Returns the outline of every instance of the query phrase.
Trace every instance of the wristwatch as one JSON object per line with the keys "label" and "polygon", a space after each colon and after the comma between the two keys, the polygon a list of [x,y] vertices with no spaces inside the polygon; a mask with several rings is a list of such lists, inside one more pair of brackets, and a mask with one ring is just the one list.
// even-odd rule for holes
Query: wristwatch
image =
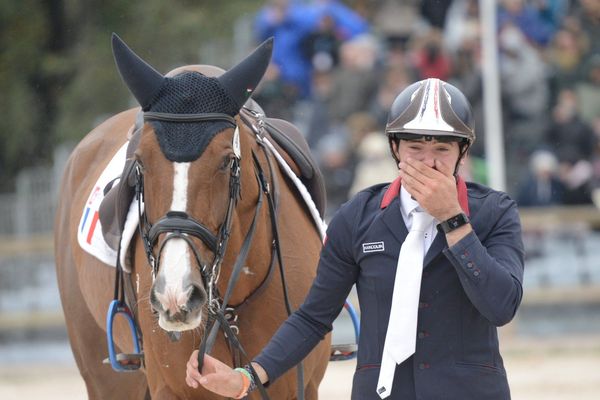
{"label": "wristwatch", "polygon": [[448,233],[453,231],[460,227],[469,223],[470,221],[467,215],[462,212],[440,223],[438,226],[444,233]]}

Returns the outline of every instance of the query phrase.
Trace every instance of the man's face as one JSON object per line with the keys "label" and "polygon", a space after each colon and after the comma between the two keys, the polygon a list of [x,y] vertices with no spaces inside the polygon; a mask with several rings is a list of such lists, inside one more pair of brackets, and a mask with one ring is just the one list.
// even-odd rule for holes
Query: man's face
{"label": "man's face", "polygon": [[401,161],[405,161],[409,158],[418,160],[433,168],[435,167],[435,159],[453,169],[457,164],[460,154],[460,150],[458,142],[454,141],[448,142],[441,142],[434,139],[428,142],[424,139],[416,140],[408,140],[400,139],[398,147],[393,142],[393,149],[397,158]]}

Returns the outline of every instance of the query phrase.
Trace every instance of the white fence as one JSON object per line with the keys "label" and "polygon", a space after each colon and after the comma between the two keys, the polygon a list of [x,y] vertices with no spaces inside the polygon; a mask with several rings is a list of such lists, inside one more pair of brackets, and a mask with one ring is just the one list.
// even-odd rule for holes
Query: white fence
{"label": "white fence", "polygon": [[57,198],[62,172],[72,146],[62,145],[54,153],[54,165],[46,167],[41,166],[24,170],[17,175],[15,192],[0,194],[0,235],[8,236],[27,237],[34,235],[52,233]]}

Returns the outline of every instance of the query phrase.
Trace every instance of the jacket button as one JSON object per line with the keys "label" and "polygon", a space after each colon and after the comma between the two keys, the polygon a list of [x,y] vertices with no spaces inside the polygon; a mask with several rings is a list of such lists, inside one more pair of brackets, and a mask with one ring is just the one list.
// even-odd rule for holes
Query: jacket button
{"label": "jacket button", "polygon": [[472,262],[468,262],[467,264],[467,268],[473,268],[473,263]]}
{"label": "jacket button", "polygon": [[477,277],[478,276],[480,275],[480,271],[481,270],[478,269],[474,270],[473,275]]}
{"label": "jacket button", "polygon": [[418,366],[420,370],[428,369],[431,366],[427,363],[420,363],[419,366]]}

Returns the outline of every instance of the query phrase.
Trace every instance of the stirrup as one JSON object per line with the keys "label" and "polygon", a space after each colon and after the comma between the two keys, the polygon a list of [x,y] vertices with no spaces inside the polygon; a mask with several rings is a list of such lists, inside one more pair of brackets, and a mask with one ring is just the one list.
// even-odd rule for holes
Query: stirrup
{"label": "stirrup", "polygon": [[357,354],[358,344],[345,344],[343,345],[332,345],[331,348],[330,361],[338,361],[349,360],[355,358]]}
{"label": "stirrup", "polygon": [[[143,362],[144,356],[140,353],[117,353],[116,356],[116,361],[120,369],[118,370],[119,372],[130,371],[136,370],[140,368]],[[103,364],[110,364],[114,370],[114,365],[110,358],[103,359]]]}
{"label": "stirrup", "polygon": [[[136,328],[132,313],[127,305],[117,300],[113,300],[109,306],[107,314],[107,340],[109,356],[103,363],[110,364],[115,371],[120,372],[132,372],[140,369],[143,364],[144,356],[141,351]],[[116,353],[113,337],[113,321],[117,314],[123,315],[128,322],[132,336],[134,348],[134,353]]]}
{"label": "stirrup", "polygon": [[355,339],[356,343],[351,344],[331,345],[330,361],[336,361],[349,360],[354,358],[357,356],[358,344],[360,332],[360,325],[358,316],[355,309],[351,303],[347,299],[344,305],[344,307],[350,315],[353,324],[355,335]]}

